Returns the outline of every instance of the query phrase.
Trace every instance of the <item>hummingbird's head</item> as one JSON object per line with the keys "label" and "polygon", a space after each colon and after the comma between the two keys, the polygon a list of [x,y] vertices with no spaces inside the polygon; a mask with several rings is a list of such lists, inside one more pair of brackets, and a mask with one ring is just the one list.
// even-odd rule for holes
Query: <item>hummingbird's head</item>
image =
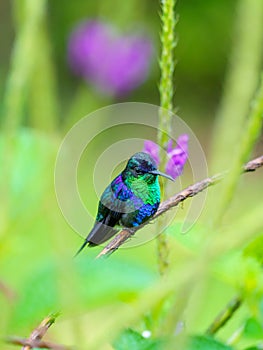
{"label": "hummingbird's head", "polygon": [[141,152],[139,152],[135,154],[129,159],[125,169],[124,168],[123,174],[125,178],[140,178],[147,182],[147,183],[151,183],[155,181],[157,176],[163,176],[173,181],[173,178],[166,174],[161,172],[157,169],[157,167],[156,163],[152,157],[147,153]]}

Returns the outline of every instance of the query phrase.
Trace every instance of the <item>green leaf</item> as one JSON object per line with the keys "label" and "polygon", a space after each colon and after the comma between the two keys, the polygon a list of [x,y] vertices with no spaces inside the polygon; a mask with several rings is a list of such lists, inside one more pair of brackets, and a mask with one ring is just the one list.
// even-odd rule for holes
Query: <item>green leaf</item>
{"label": "green leaf", "polygon": [[250,242],[244,250],[244,256],[247,256],[255,258],[261,264],[263,264],[263,235],[262,235],[252,240],[254,241]]}
{"label": "green leaf", "polygon": [[233,350],[233,348],[218,341],[211,337],[205,336],[195,336],[193,337],[192,337],[188,345],[187,350]]}
{"label": "green leaf", "polygon": [[124,332],[121,335],[116,341],[114,344],[114,349],[117,350],[131,350],[129,349],[136,350],[160,350],[165,348],[163,347],[164,343],[163,340],[145,338],[139,333],[131,329],[129,329]]}
{"label": "green leaf", "polygon": [[263,337],[263,330],[262,326],[257,319],[253,318],[249,318],[246,322],[244,330],[244,335],[250,338],[262,339]]}

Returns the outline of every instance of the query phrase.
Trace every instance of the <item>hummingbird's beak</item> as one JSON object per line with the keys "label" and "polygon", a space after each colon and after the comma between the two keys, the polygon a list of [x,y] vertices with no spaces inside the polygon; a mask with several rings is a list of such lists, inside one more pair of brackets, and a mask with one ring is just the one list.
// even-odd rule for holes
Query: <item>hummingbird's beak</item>
{"label": "hummingbird's beak", "polygon": [[174,179],[169,175],[159,171],[160,170],[153,170],[148,173],[150,173],[154,175],[157,175],[162,176],[172,181],[174,181]]}

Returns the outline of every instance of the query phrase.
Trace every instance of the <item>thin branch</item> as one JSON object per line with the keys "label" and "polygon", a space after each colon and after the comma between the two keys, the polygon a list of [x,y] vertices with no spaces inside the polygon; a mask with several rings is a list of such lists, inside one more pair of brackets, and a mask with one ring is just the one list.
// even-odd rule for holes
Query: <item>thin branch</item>
{"label": "thin branch", "polygon": [[246,164],[244,166],[244,172],[249,172],[254,171],[259,168],[262,167],[263,163],[263,156],[261,156],[257,158],[250,161]]}
{"label": "thin branch", "polygon": [[9,343],[15,345],[22,345],[23,347],[23,349],[34,349],[34,348],[58,350],[68,350],[73,349],[62,345],[56,344],[49,342],[41,340],[31,340],[19,337],[13,336],[11,337],[9,337],[5,340]]}
{"label": "thin branch", "polygon": [[[176,206],[188,198],[192,197],[203,191],[209,187],[216,184],[222,180],[228,172],[224,172],[205,179],[190,186],[173,196],[161,203],[158,210],[151,220],[140,226],[136,228],[129,229],[125,228],[118,233],[97,256],[96,258],[100,258],[104,256],[108,256],[114,252],[138,230],[167,211]],[[259,157],[252,160],[245,164],[243,168],[243,172],[251,172],[263,166],[263,155]]]}
{"label": "thin branch", "polygon": [[30,350],[36,348],[41,348],[57,350],[69,350],[69,348],[62,345],[50,343],[51,342],[42,341],[42,339],[51,325],[54,323],[58,315],[59,314],[52,314],[44,319],[37,327],[33,330],[28,339],[23,338],[14,336],[15,337],[9,337],[5,340],[9,343],[16,345],[21,345],[23,346],[22,350]]}
{"label": "thin branch", "polygon": [[226,306],[216,317],[212,323],[208,328],[206,331],[206,334],[211,335],[213,335],[228,322],[235,312],[238,310],[242,303],[242,299],[238,296],[237,296],[231,300]]}
{"label": "thin branch", "polygon": [[[38,327],[34,329],[30,335],[29,339],[27,340],[30,344],[30,342],[36,343],[40,341],[43,337],[51,325],[55,322],[56,316],[52,316],[54,315],[46,317],[41,323],[40,323]],[[25,345],[22,350],[28,350],[32,349],[32,345],[31,347],[30,345]],[[34,347],[36,347],[37,346],[33,346]]]}

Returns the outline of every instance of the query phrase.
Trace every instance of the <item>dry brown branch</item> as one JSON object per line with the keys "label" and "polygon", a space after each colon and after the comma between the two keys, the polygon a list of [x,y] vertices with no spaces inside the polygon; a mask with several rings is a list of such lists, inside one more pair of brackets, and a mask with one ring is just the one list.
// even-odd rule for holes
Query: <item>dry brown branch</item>
{"label": "dry brown branch", "polygon": [[[53,316],[48,316],[42,321],[38,327],[33,330],[28,340],[26,340],[30,343],[31,342],[36,343],[40,341],[43,337],[49,328],[55,321],[55,317]],[[24,350],[29,350],[33,348],[29,345],[26,345],[21,349]],[[38,346],[32,346],[35,347],[37,347]]]}
{"label": "dry brown branch", "polygon": [[19,337],[14,336],[12,337],[8,337],[6,340],[8,343],[16,345],[22,345],[23,347],[23,349],[34,349],[34,348],[58,350],[70,350],[70,348],[63,345],[56,344],[49,342],[41,340],[32,340],[26,339]]}
{"label": "dry brown branch", "polygon": [[30,350],[36,348],[41,348],[57,350],[69,350],[69,347],[63,346],[65,345],[54,344],[50,342],[43,341],[42,339],[51,325],[55,322],[57,315],[53,315],[46,317],[32,332],[29,338],[27,339],[19,337],[15,337],[17,336],[7,338],[6,341],[12,344],[17,345],[21,345],[23,346],[22,350]]}
{"label": "dry brown branch", "polygon": [[[211,186],[216,184],[223,179],[227,172],[224,172],[205,179],[190,186],[173,196],[161,203],[158,210],[151,220],[152,221],[165,212],[176,206],[188,198],[192,197],[203,191],[207,188]],[[96,258],[100,258],[104,256],[108,256],[115,251],[138,230],[142,228],[145,224],[139,227],[131,229],[124,229],[119,232],[107,245],[97,256]],[[251,172],[263,166],[263,156],[254,159],[245,164],[243,168],[243,172]],[[150,223],[148,221],[146,224]]]}

